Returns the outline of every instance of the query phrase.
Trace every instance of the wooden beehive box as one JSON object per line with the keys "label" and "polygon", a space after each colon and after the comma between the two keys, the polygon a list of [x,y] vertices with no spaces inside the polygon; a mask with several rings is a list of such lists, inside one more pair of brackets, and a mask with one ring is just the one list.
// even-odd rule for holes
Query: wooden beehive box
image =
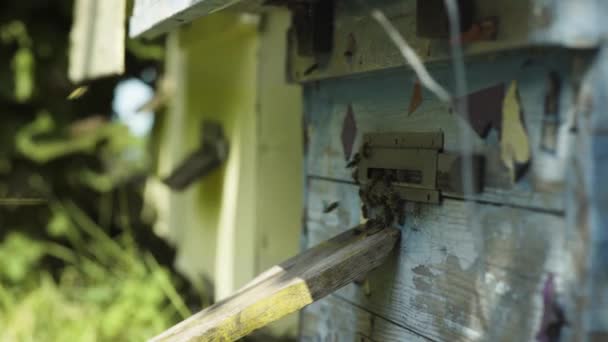
{"label": "wooden beehive box", "polygon": [[[401,241],[387,262],[366,277],[307,307],[300,315],[300,341],[503,341],[608,340],[608,192],[602,178],[608,174],[608,96],[608,57],[605,51],[606,26],[601,21],[608,17],[608,2],[589,0],[538,0],[460,1],[461,31],[450,37],[449,20],[442,0],[383,0],[373,1],[337,0],[321,2],[275,1],[290,4],[294,14],[287,61],[290,79],[302,85],[304,95],[305,169],[305,214],[302,232],[306,247],[311,247],[365,221],[361,208],[366,205],[349,164],[364,144],[367,134],[407,136],[420,133],[440,134],[443,141],[437,152],[459,158],[473,153],[483,166],[447,168],[451,171],[440,175],[441,167],[430,167],[437,175],[429,190],[438,199],[405,199],[402,222],[394,221],[401,230]],[[370,15],[374,9],[380,10],[423,61],[430,76],[452,96],[446,101],[427,89],[381,25]],[[464,87],[456,83],[458,45],[464,48]],[[467,174],[471,183],[481,185],[476,191],[462,191]],[[179,22],[181,14],[181,10],[169,19]],[[212,2],[195,1],[199,9]],[[469,109],[462,113],[462,103]]]}
{"label": "wooden beehive box", "polygon": [[[598,38],[605,34],[593,17],[598,13],[606,13],[606,6],[584,1],[474,1],[475,10],[461,36],[465,55],[466,92],[459,95],[455,80],[450,39],[441,28],[440,12],[416,10],[434,1],[408,1],[386,0],[368,4],[383,11],[422,59],[434,79],[458,99],[468,99],[469,119],[458,114],[458,104],[443,101],[425,88],[379,24],[369,14],[370,9],[354,1],[336,1],[332,51],[326,55],[302,56],[294,43],[289,66],[293,78],[304,85],[305,111],[307,196],[304,238],[310,247],[362,221],[360,191],[346,166],[364,142],[364,134],[394,132],[443,132],[445,153],[462,154],[471,143],[475,154],[485,157],[485,169],[472,180],[483,184],[483,190],[475,195],[442,190],[440,204],[406,201],[401,243],[390,260],[367,277],[367,282],[352,284],[302,311],[301,341],[426,341],[481,340],[485,341],[572,340],[607,338],[608,317],[606,293],[606,229],[605,190],[601,180],[606,168],[605,95],[601,89],[606,80],[605,61]],[[483,31],[488,20],[496,29],[485,36],[474,29],[477,24]],[[327,204],[339,201],[338,209],[324,214]]]}

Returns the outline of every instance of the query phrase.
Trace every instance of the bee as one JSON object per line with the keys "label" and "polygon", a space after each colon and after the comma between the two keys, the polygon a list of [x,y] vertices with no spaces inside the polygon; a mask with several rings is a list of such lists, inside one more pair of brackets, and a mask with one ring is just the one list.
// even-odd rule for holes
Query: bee
{"label": "bee", "polygon": [[361,159],[361,157],[359,153],[355,153],[352,160],[351,161],[347,163],[346,168],[352,168],[358,165]]}
{"label": "bee", "polygon": [[361,208],[362,215],[364,219],[367,219],[368,217],[368,209],[366,205],[362,205]]}
{"label": "bee", "polygon": [[358,176],[359,176],[359,172],[358,168],[355,168],[352,173],[351,176],[353,180],[356,184],[360,184]]}
{"label": "bee", "polygon": [[339,206],[339,202],[336,201],[331,203],[324,208],[323,213],[329,213],[335,210]]}

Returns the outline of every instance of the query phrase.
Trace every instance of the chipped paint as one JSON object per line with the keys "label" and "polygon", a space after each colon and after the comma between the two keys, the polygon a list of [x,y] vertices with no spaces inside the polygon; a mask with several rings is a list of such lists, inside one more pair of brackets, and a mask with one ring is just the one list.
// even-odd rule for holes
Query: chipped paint
{"label": "chipped paint", "polygon": [[501,158],[505,167],[510,171],[512,180],[516,180],[520,177],[519,173],[530,161],[531,155],[529,139],[523,123],[523,114],[518,91],[517,81],[512,81],[504,100],[502,109],[503,113],[502,117],[501,142]]}
{"label": "chipped paint", "polygon": [[[563,287],[576,285],[576,276],[567,260],[571,257],[572,245],[579,242],[568,241],[568,231],[563,214],[565,204],[561,191],[551,194],[537,189],[529,177],[524,177],[518,184],[486,189],[477,204],[446,197],[440,206],[407,204],[402,247],[393,261],[371,276],[374,291],[369,298],[353,285],[338,294],[359,307],[403,325],[419,334],[433,340],[505,340],[532,341],[540,324],[543,306],[540,291],[547,271],[570,277]],[[357,126],[360,131],[399,131],[414,128],[424,130],[442,129],[446,136],[446,149],[458,150],[460,143],[457,135],[459,116],[449,113],[446,106],[429,99],[411,116],[405,115],[410,103],[414,76],[405,71],[379,75],[368,74],[358,79],[337,79],[321,82],[318,93],[310,99],[314,124],[317,130],[312,143],[318,151],[327,146],[340,149],[340,132],[344,114],[350,105],[356,110]],[[567,75],[571,61],[567,51],[558,58],[544,52],[532,53],[528,50],[507,56],[499,56],[486,62],[476,60],[467,65],[470,76],[471,89],[475,92],[498,84],[502,85],[503,93],[493,107],[496,113],[485,112],[480,115],[497,114],[498,121],[491,125],[492,134],[482,138],[466,125],[465,130],[474,139],[475,149],[496,156],[492,161],[502,170],[500,146],[503,104],[517,114],[519,128],[529,139],[528,158],[540,154],[542,119],[544,114],[545,80],[548,70],[558,70]],[[321,154],[312,153],[308,164],[310,173],[319,176],[317,182],[331,183],[326,178],[350,181],[350,170],[345,170],[342,155],[328,158]],[[334,183],[314,198],[346,199],[357,196],[356,186]],[[340,227],[311,222],[319,237]],[[357,213],[355,219],[359,220],[359,206],[344,204],[344,209]],[[519,149],[513,148],[509,153],[512,162],[517,163]],[[570,104],[565,87],[559,108]],[[515,90],[505,98],[507,88],[515,78]],[[439,79],[447,79],[440,67],[434,74]],[[480,225],[470,225],[470,215],[475,215]],[[523,61],[534,58],[534,62],[522,69]],[[572,80],[564,75],[564,84],[571,84]],[[343,191],[342,187],[353,187],[351,192]],[[561,111],[559,116],[567,116],[569,112]],[[496,177],[494,169],[487,177]],[[581,255],[586,256],[588,252],[581,250]],[[533,167],[539,167],[535,158]],[[561,117],[560,124],[568,120]],[[558,142],[557,155],[561,153]]]}
{"label": "chipped paint", "polygon": [[423,101],[422,92],[422,88],[419,81],[416,81],[416,82],[413,87],[409,105],[408,114],[409,116],[413,113],[419,108]]}

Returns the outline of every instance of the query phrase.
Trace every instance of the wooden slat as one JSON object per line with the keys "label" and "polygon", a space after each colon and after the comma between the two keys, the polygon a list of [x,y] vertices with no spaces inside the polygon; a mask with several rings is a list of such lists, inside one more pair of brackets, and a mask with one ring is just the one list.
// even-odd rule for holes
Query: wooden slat
{"label": "wooden slat", "polygon": [[[562,109],[560,113],[565,116],[570,105],[571,93],[568,70],[572,62],[570,57],[563,51],[549,50],[541,52],[525,50],[495,58],[481,58],[470,60],[467,66],[469,93],[517,79],[526,127],[534,160],[525,177],[513,186],[506,177],[500,159],[499,133],[495,130],[486,139],[482,139],[466,123],[464,132],[460,132],[462,118],[454,114],[449,106],[441,102],[432,94],[423,89],[423,102],[415,112],[408,114],[409,103],[416,81],[415,75],[408,70],[400,69],[389,73],[379,72],[360,77],[324,81],[306,86],[306,118],[308,141],[307,171],[309,176],[347,181],[352,181],[351,170],[345,168],[347,163],[341,139],[341,134],[346,115],[351,107],[356,123],[356,136],[353,151],[360,147],[363,133],[376,132],[435,132],[441,130],[444,134],[446,152],[459,152],[462,147],[462,137],[466,136],[473,140],[475,151],[486,156],[485,190],[475,199],[495,203],[502,203],[545,210],[562,211],[564,207],[562,194],[559,188],[548,191],[537,190],[538,182],[543,180],[545,172],[553,170],[544,163],[543,156],[548,155],[540,147],[547,77],[549,72],[554,70],[561,74],[563,86],[561,100]],[[440,83],[452,88],[452,71],[444,66],[437,66],[429,70]],[[462,197],[462,194],[444,194],[453,197]]]}
{"label": "wooden slat", "polygon": [[[383,265],[368,276],[370,296],[366,295],[364,287],[351,284],[335,294],[373,313],[404,326],[407,330],[435,341],[474,340],[500,341],[504,340],[519,341],[533,340],[540,329],[540,320],[543,314],[542,292],[549,274],[553,274],[557,288],[557,300],[567,316],[575,320],[580,292],[577,266],[585,259],[585,240],[577,232],[566,228],[566,219],[561,216],[522,209],[483,204],[474,205],[460,200],[445,200],[441,205],[408,203],[406,207],[406,221],[399,250]],[[308,243],[312,245],[341,230],[344,225],[353,224],[359,221],[357,187],[347,184],[312,179],[309,183],[307,233]],[[329,213],[323,213],[323,201],[340,201],[339,208]],[[574,327],[568,326],[562,330],[564,337],[568,337]],[[324,330],[324,323],[317,321],[316,326],[320,331]],[[474,216],[480,221],[478,226],[469,219]],[[331,324],[341,325],[339,316]]]}
{"label": "wooden slat", "polygon": [[72,28],[70,35],[70,53],[69,76],[71,81],[77,83],[96,78],[113,75],[119,75],[124,72],[125,50],[126,0],[106,0],[102,1],[92,0],[77,0],[74,4],[74,16]]}
{"label": "wooden slat", "polygon": [[[336,13],[333,52],[319,64],[312,57],[298,56],[295,42],[290,46],[289,68],[293,79],[302,82],[332,78],[400,67],[407,64],[387,35],[370,16],[370,8],[376,8],[382,10],[421,58],[428,63],[434,63],[448,61],[450,57],[450,47],[446,39],[431,39],[420,37],[416,34],[417,20],[415,0],[378,0],[372,1],[336,0]],[[493,1],[475,1],[477,21],[494,16],[498,19],[497,39],[493,41],[479,41],[464,45],[464,53],[468,56],[506,53],[515,49],[550,45],[577,48],[590,48],[599,46],[607,31],[600,19],[608,15],[608,2],[593,0],[495,0]],[[319,67],[310,69],[316,62]],[[367,8],[361,5],[366,2]]]}
{"label": "wooden slat", "polygon": [[380,265],[393,248],[400,234],[398,229],[386,228],[372,235],[363,232],[363,227],[357,227],[338,235],[263,273],[232,296],[198,313],[156,337],[151,341],[230,341],[235,340],[284,316],[300,309],[333,292]]}
{"label": "wooden slat", "polygon": [[[428,62],[449,60],[449,47],[445,40],[434,40],[418,37],[416,33],[417,20],[416,13],[416,1],[384,0],[368,1],[368,8],[362,7],[360,2],[353,0],[337,0],[336,5],[336,21],[334,34],[334,48],[327,62],[312,72],[306,72],[315,62],[312,58],[298,56],[295,48],[297,44],[293,44],[290,53],[290,69],[294,79],[300,81],[310,81],[399,67],[407,64],[387,35],[370,16],[369,9],[373,7],[384,11],[387,16],[421,58]],[[470,56],[494,52],[502,52],[531,45],[528,38],[531,29],[528,24],[532,0],[503,0],[499,1],[480,1],[476,3],[479,18],[499,16],[498,40],[474,43],[466,47],[465,53]],[[345,52],[353,48],[352,57],[346,57]]]}
{"label": "wooden slat", "polygon": [[605,180],[608,173],[608,118],[605,113],[608,106],[608,98],[606,90],[608,86],[608,48],[604,47],[597,55],[595,64],[588,71],[582,83],[582,92],[587,102],[594,104],[587,108],[586,115],[579,115],[577,125],[581,129],[572,143],[574,151],[569,181],[568,203],[576,214],[571,221],[572,228],[588,240],[585,251],[588,257],[581,265],[578,276],[581,281],[581,297],[585,299],[580,301],[582,315],[577,316],[574,322],[584,326],[584,333],[576,337],[580,340],[597,341],[608,341],[608,188]]}

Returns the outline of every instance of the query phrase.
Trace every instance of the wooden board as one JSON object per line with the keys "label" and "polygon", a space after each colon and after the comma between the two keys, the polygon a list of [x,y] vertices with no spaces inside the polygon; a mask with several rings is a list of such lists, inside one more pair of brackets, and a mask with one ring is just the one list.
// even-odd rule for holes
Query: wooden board
{"label": "wooden board", "polygon": [[231,341],[236,340],[276,320],[302,308],[340,288],[380,265],[391,251],[398,239],[400,231],[394,228],[386,228],[371,235],[363,231],[362,226],[345,231],[326,241],[322,241],[316,246],[272,268],[258,276],[230,297],[194,315],[152,339],[152,341]]}
{"label": "wooden board", "polygon": [[176,28],[181,25],[189,23],[196,19],[223,9],[237,5],[240,9],[247,10],[252,10],[260,6],[262,1],[258,0],[135,0],[133,13],[130,19],[129,36],[133,38],[139,37],[152,38]]}
{"label": "wooden board", "polygon": [[[444,147],[447,152],[457,152],[461,150],[463,133],[460,132],[461,117],[454,114],[450,105],[441,102],[432,94],[423,89],[421,104],[413,113],[409,113],[410,100],[417,79],[410,70],[396,69],[390,72],[378,72],[364,76],[330,80],[307,85],[305,89],[305,120],[308,142],[307,173],[312,178],[352,182],[351,170],[345,168],[347,162],[341,136],[347,114],[352,111],[356,128],[353,151],[357,150],[361,143],[362,134],[370,132],[408,132],[443,131],[445,140]],[[572,94],[569,71],[574,60],[564,52],[557,50],[524,50],[499,56],[471,59],[467,65],[469,93],[500,84],[509,85],[510,81],[517,80],[525,124],[532,151],[533,161],[527,175],[515,185],[505,180],[505,173],[501,168],[499,134],[495,129],[484,140],[465,124],[464,134],[472,139],[475,151],[486,156],[485,191],[474,198],[480,201],[558,212],[564,211],[563,197],[559,187],[548,191],[538,190],[546,172],[551,170],[543,161],[547,153],[540,148],[540,144],[547,78],[551,71],[559,72],[563,86],[560,100],[562,120],[571,104]],[[452,72],[446,65],[433,67],[430,72],[441,83],[452,89]],[[462,198],[462,194],[448,194],[449,198]]]}
{"label": "wooden board", "polygon": [[[336,10],[335,27],[333,34],[334,47],[330,55],[319,59],[298,55],[294,36],[289,58],[289,70],[293,79],[302,82],[339,77],[399,67],[407,64],[387,35],[371,17],[369,12],[372,8],[382,10],[393,24],[422,59],[428,63],[444,62],[449,60],[450,48],[447,38],[442,40],[419,37],[417,31],[416,0],[379,0],[363,2],[355,0],[336,0]],[[497,0],[493,1],[476,1],[476,20],[493,17],[499,19],[496,41],[479,41],[464,45],[464,51],[467,56],[475,56],[492,53],[502,53],[525,47],[552,46],[561,46],[573,48],[593,48],[599,46],[607,30],[600,20],[608,14],[608,2],[592,0]],[[310,68],[317,63],[317,68]],[[361,5],[367,3],[367,8]]]}
{"label": "wooden board", "polygon": [[377,341],[388,342],[420,342],[429,340],[410,331],[395,322],[386,319],[353,305],[341,297],[330,295],[325,299],[312,304],[303,311],[300,338],[300,342],[335,341],[346,341],[369,342]]}
{"label": "wooden board", "polygon": [[[559,293],[559,302],[566,312],[574,312],[580,288],[578,265],[584,260],[585,244],[578,232],[567,229],[564,216],[487,204],[473,204],[449,198],[441,205],[408,203],[406,220],[399,248],[386,263],[368,276],[370,296],[361,285],[352,284],[337,292],[336,296],[351,303],[352,315],[362,309],[376,316],[398,323],[410,332],[437,341],[472,340],[504,341],[532,341],[539,330],[544,307],[542,293],[550,274],[554,277]],[[359,221],[357,187],[348,184],[319,180],[310,180],[306,237],[309,245],[313,245],[349,225]],[[324,201],[340,201],[339,208],[329,213],[323,213]],[[577,316],[567,316],[572,324],[562,332],[566,338],[577,326]],[[337,316],[331,324],[340,325],[350,320],[349,316]],[[315,321],[318,331],[323,332],[327,323]],[[303,323],[306,328],[308,316],[303,314]],[[478,217],[478,225],[471,221],[471,217]]]}
{"label": "wooden board", "polygon": [[[333,51],[324,64],[312,72],[306,72],[316,61],[311,57],[298,56],[295,48],[297,44],[291,44],[289,67],[293,79],[299,81],[307,81],[330,78],[403,66],[407,64],[385,32],[371,17],[369,10],[373,7],[383,11],[421,58],[427,62],[444,61],[449,57],[449,47],[446,42],[417,37],[416,32],[416,1],[378,0],[368,3],[368,8],[361,6],[361,2],[350,0],[337,0]],[[479,17],[500,16],[500,25],[498,39],[494,41],[474,43],[466,48],[466,54],[473,55],[494,52],[501,52],[528,46],[529,27],[528,23],[532,0],[515,0],[513,1],[477,1]],[[345,52],[353,50],[353,57],[346,57]]]}
{"label": "wooden board", "polygon": [[75,0],[73,25],[70,35],[70,53],[69,76],[70,80],[75,83],[106,76],[119,75],[124,72],[125,46],[126,0],[109,0],[105,1],[89,0]]}

